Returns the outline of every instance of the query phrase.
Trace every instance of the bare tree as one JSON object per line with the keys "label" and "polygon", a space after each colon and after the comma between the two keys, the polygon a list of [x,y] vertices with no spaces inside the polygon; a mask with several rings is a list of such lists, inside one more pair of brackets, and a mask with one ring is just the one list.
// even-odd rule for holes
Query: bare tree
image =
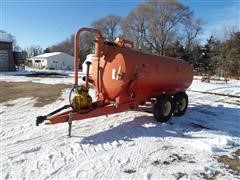
{"label": "bare tree", "polygon": [[73,45],[73,40],[74,36],[72,34],[71,37],[66,39],[63,41],[54,45],[49,47],[50,52],[64,52],[70,55],[73,55],[74,54]]}
{"label": "bare tree", "polygon": [[120,17],[116,15],[111,14],[103,18],[98,19],[92,22],[92,27],[93,27],[100,30],[103,34],[107,40],[112,41],[114,41],[115,38],[117,33],[118,27],[120,25],[121,17]]}
{"label": "bare tree", "polygon": [[201,31],[202,30],[201,26],[203,22],[202,21],[201,19],[195,19],[191,18],[185,23],[184,24],[184,28],[185,32],[184,35],[185,43],[184,41],[185,49],[188,51],[190,51],[193,45],[194,41]]}
{"label": "bare tree", "polygon": [[26,48],[24,51],[27,52],[27,57],[31,57],[36,56],[43,53],[43,50],[41,46],[37,45],[31,45],[31,46]]}
{"label": "bare tree", "polygon": [[154,0],[147,0],[147,2],[140,5],[133,11],[123,20],[122,27],[123,33],[127,35],[127,37],[132,37],[138,47],[142,49],[142,45],[144,48],[151,49],[151,51],[159,54],[164,55],[167,48],[171,43],[176,42],[177,38],[182,30],[184,24],[190,20],[193,16],[193,14],[188,7],[179,2],[175,1],[171,1],[161,0],[158,1]]}
{"label": "bare tree", "polygon": [[219,32],[217,32],[218,36],[218,37],[221,41],[225,41],[231,38],[232,35],[236,32],[240,30],[239,27],[240,29],[239,25],[235,24],[228,24],[230,25],[225,25],[220,28]]}
{"label": "bare tree", "polygon": [[197,38],[197,37],[200,33],[202,29],[201,27],[202,23],[203,23],[201,19],[196,19],[192,17],[186,21],[183,25],[184,26],[183,30],[183,34],[182,37],[183,41],[182,43],[184,47],[185,51],[184,59],[193,65],[196,64],[200,56],[199,53],[199,42]]}
{"label": "bare tree", "polygon": [[[93,52],[94,42],[94,38],[91,34],[87,33],[84,33],[80,35],[79,44],[80,44],[79,49],[79,53],[80,63],[82,63],[85,59],[86,55]],[[73,48],[74,40],[74,35],[70,35],[72,36],[61,42],[49,47],[48,48],[50,52],[64,52],[68,54],[73,56],[74,54],[74,46]]]}
{"label": "bare tree", "polygon": [[121,24],[121,28],[123,33],[123,36],[130,40],[132,40],[134,43],[135,48],[140,50],[144,50],[146,49],[145,40],[145,36],[147,28],[147,18],[146,13],[147,15],[147,10],[145,5],[141,4],[134,10],[123,20]]}
{"label": "bare tree", "polygon": [[175,40],[176,34],[178,30],[179,25],[184,24],[188,18],[189,19],[192,15],[192,13],[187,6],[185,6],[179,2],[175,1],[166,1],[162,0],[160,1],[148,0],[146,6],[147,4],[148,10],[148,28],[149,26],[148,32],[149,30],[146,40],[153,50],[159,54],[164,55],[165,55],[165,50],[167,45],[174,40]]}

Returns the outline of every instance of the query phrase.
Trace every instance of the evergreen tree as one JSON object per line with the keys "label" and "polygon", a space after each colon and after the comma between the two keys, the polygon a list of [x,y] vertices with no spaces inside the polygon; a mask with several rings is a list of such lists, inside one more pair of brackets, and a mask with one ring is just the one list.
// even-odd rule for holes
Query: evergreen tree
{"label": "evergreen tree", "polygon": [[240,32],[236,32],[231,35],[230,39],[226,41],[225,45],[226,53],[226,61],[227,59],[226,67],[227,75],[230,76],[234,76],[238,78],[240,77]]}

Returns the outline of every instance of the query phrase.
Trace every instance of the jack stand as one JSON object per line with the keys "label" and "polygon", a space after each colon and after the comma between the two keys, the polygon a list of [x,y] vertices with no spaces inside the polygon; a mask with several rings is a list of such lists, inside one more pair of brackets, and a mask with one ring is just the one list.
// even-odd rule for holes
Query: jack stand
{"label": "jack stand", "polygon": [[69,113],[68,116],[69,117],[68,120],[68,126],[69,124],[68,129],[68,136],[71,137],[72,121],[72,113]]}

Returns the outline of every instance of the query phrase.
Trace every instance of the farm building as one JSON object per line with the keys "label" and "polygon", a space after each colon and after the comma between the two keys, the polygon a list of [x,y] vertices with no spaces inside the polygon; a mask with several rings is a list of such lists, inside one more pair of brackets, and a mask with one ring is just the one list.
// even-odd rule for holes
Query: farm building
{"label": "farm building", "polygon": [[59,70],[73,70],[74,64],[74,57],[67,54],[63,52],[54,52],[52,53],[46,53],[36,56],[33,57],[29,59],[31,62],[33,67],[35,68],[42,69]]}
{"label": "farm building", "polygon": [[0,71],[14,71],[15,69],[15,65],[14,61],[13,52],[12,40],[10,35],[6,33],[0,32]]}

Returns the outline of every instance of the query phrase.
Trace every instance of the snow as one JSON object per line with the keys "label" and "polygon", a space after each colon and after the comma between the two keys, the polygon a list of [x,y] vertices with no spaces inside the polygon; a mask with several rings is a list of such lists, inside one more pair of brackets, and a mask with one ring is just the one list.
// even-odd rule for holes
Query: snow
{"label": "snow", "polygon": [[[72,137],[67,138],[67,124],[47,125],[35,126],[35,117],[46,114],[68,103],[68,88],[57,101],[40,108],[33,106],[36,98],[22,98],[2,103],[0,112],[1,116],[1,179],[178,179],[182,172],[182,179],[204,179],[201,172],[211,176],[217,171],[221,172],[216,179],[240,179],[237,174],[232,173],[217,162],[216,157],[220,155],[229,155],[240,147],[240,98],[227,97],[188,91],[189,99],[189,109],[183,117],[174,117],[167,123],[159,123],[155,121],[151,113],[128,111],[112,115],[93,118],[73,122]],[[204,83],[196,78],[189,90],[195,90],[239,95],[239,81],[231,80],[227,83],[219,82]],[[30,81],[49,84],[64,83],[68,84],[73,82],[73,77],[69,76],[64,78],[50,78],[27,77],[14,74],[1,74],[1,81],[16,82]],[[91,89],[91,95],[95,94]]]}
{"label": "snow", "polygon": [[237,95],[240,96],[240,81],[236,80],[231,80],[229,87],[228,84],[223,80],[221,81],[211,80],[211,83],[200,83],[200,79],[196,77],[192,84],[189,90],[198,90],[210,92],[225,94]]}
{"label": "snow", "polygon": [[[74,82],[73,75],[74,77],[74,73],[73,71],[59,70],[45,70],[35,69],[28,67],[26,67],[26,70],[22,70],[9,72],[0,72],[0,79],[1,81],[12,82],[25,82],[29,81],[37,83],[52,84],[71,84]],[[27,75],[48,74],[52,74],[50,73],[54,73],[64,76],[66,76],[66,78],[50,77],[43,77],[45,78],[39,77],[30,77]],[[85,74],[83,72],[79,71],[79,83],[81,80],[81,76],[82,78]]]}
{"label": "snow", "polygon": [[55,56],[61,54],[65,54],[67,53],[59,52],[53,52],[51,53],[46,53],[39,55],[33,57],[36,58],[45,58]]}
{"label": "snow", "polygon": [[73,78],[71,77],[61,78],[55,77],[57,78],[51,77],[53,78],[49,77],[43,77],[45,78],[39,77],[35,77],[19,76],[1,76],[1,80],[3,81],[10,82],[28,82],[30,81],[35,83],[52,84],[72,84],[73,82]]}
{"label": "snow", "polygon": [[0,32],[0,41],[7,42],[12,42],[13,41],[10,34],[4,32]]}

